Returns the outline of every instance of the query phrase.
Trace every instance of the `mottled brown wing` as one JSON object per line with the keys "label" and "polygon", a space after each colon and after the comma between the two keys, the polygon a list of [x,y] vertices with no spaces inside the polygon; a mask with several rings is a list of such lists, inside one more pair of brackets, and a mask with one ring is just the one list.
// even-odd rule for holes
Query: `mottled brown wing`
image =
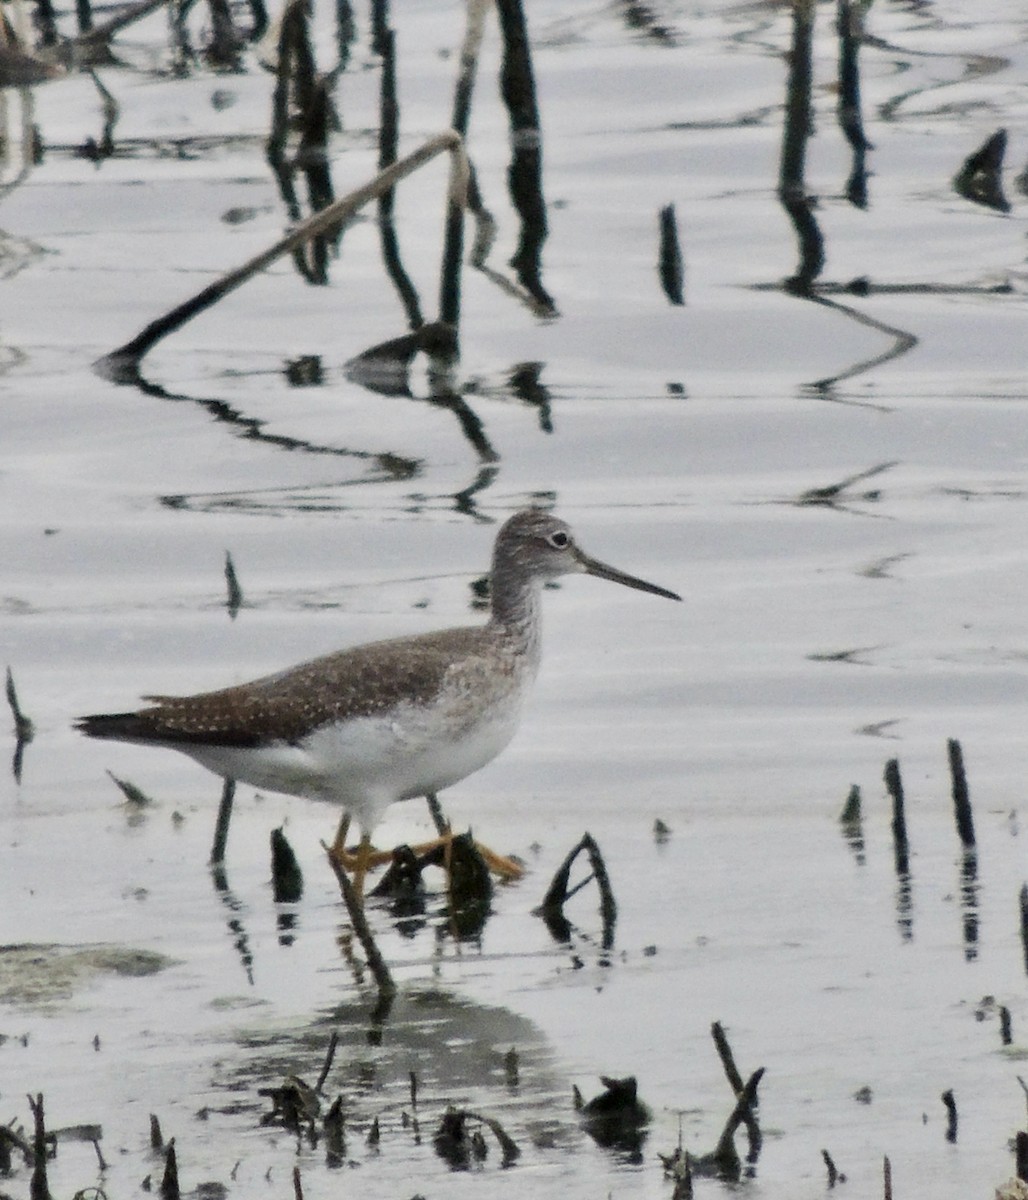
{"label": "mottled brown wing", "polygon": [[426,705],[437,694],[448,670],[462,659],[489,652],[486,627],[445,630],[421,636],[372,643],[325,656],[250,683],[184,697],[147,696],[154,706],[134,712],[90,715],[80,719],[75,726],[89,736],[119,740],[172,743],[199,743],[246,747],[274,741],[296,741],[311,731],[336,720],[381,714],[402,701]]}

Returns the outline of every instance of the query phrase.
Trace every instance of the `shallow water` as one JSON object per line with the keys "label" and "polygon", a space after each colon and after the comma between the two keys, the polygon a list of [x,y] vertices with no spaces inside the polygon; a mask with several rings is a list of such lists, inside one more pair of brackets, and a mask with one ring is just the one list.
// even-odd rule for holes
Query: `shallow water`
{"label": "shallow water", "polygon": [[[419,362],[407,396],[377,394],[348,376],[347,360],[406,329],[370,214],[348,230],[326,287],[307,286],[286,259],[157,346],[143,362],[144,387],[117,386],[91,366],[161,313],[278,239],[288,221],[263,155],[273,78],[247,57],[243,73],[168,75],[165,18],[153,17],[118,38],[125,66],[99,70],[120,105],[114,156],[95,164],[71,152],[102,124],[96,88],[82,73],[37,88],[30,103],[46,149],[38,165],[5,164],[0,212],[4,278],[0,642],[37,735],[0,788],[0,945],[56,946],[51,994],[21,952],[0,954],[0,1099],[26,1123],[25,1093],[44,1093],[49,1124],[102,1123],[105,1172],[88,1143],[63,1144],[49,1176],[56,1195],[99,1182],[109,1196],[132,1194],[163,1166],[149,1151],[149,1113],[175,1138],[183,1187],[218,1179],[235,1195],[290,1195],[295,1164],[310,1198],[356,1183],[365,1195],[671,1195],[657,1153],[710,1151],[734,1102],[709,1034],[722,1020],[744,1076],[759,1068],[763,1147],[745,1187],[770,1199],[823,1192],[827,1148],[856,1196],[881,1196],[882,1156],[890,1157],[895,1195],[986,1196],[1014,1170],[1008,1141],[1024,1123],[1025,960],[1019,925],[1026,767],[1023,525],[1028,479],[1024,279],[1025,21],[1019,5],[991,3],[871,6],[860,64],[869,172],[866,210],[845,199],[851,157],[836,123],[834,6],[818,5],[806,182],[826,244],[824,285],[868,278],[871,293],[788,294],[797,242],[776,197],[790,13],[766,4],[534,5],[529,13],[541,113],[549,236],[541,260],[558,315],[543,320],[485,271],[464,271],[460,358],[447,402]],[[372,917],[401,994],[382,1025],[319,843],[334,831],[332,810],[239,788],[221,886],[206,867],[220,783],[177,756],[83,741],[69,726],[78,713],[129,706],[140,692],[200,689],[250,677],[347,643],[473,619],[471,584],[483,573],[497,522],[528,502],[553,503],[596,556],[683,592],[682,606],[576,578],[547,594],[544,669],[518,738],[500,759],[444,797],[453,821],[530,863],[525,880],[499,890],[480,936],[458,941],[436,893],[423,922]],[[458,5],[413,3],[396,10],[403,153],[447,126],[462,18]],[[467,146],[500,229],[489,267],[508,283],[518,228],[506,197],[507,119],[497,96],[498,36],[488,25]],[[326,1164],[326,1149],[261,1123],[267,1089],[292,1073],[316,1081],[333,1030],[341,1039],[324,1096],[344,1095],[348,1134],[343,1166]],[[331,169],[340,195],[375,171],[378,64],[361,14],[350,67],[340,80]],[[571,902],[572,941],[559,945],[533,913],[561,859],[588,829],[604,851],[619,907],[613,949],[604,947],[592,889]],[[427,314],[434,316],[446,169],[438,162],[399,188],[395,229]],[[639,1156],[598,1147],[579,1124],[570,1096],[632,1073],[654,1115]],[[431,1145],[448,1102],[500,1120],[523,1153],[504,1171],[496,1144],[481,1167],[454,1174]],[[1000,126],[1008,127],[1007,214],[970,202],[951,187],[963,160]],[[953,821],[945,746],[962,740],[979,839],[975,873],[965,865]],[[657,210],[674,202],[685,262],[685,306],[670,306],[657,280]],[[276,905],[268,883],[268,833],[283,822],[306,875],[302,901]],[[911,870],[897,874],[882,769],[898,757],[906,787]],[[423,804],[395,806],[380,841],[418,840],[431,830]],[[862,841],[837,822],[852,783],[864,791]],[[231,551],[245,601],[233,620],[225,606],[224,552]],[[154,798],[142,812],[125,807],[107,769]],[[331,14],[317,13],[319,65],[332,64]],[[136,975],[111,966],[145,952],[163,969]],[[961,1117],[955,1144],[945,1138],[947,1088]],[[1000,1045],[998,1005],[1011,1011],[1013,1045]],[[8,129],[28,101],[6,92]],[[21,1167],[3,1190],[28,1195]]]}

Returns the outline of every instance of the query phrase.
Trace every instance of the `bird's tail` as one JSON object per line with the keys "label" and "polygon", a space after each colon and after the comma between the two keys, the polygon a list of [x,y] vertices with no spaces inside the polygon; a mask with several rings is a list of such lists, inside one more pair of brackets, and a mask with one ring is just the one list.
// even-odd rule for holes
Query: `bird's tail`
{"label": "bird's tail", "polygon": [[95,714],[84,716],[76,720],[74,727],[82,733],[95,738],[128,741],[143,741],[153,739],[153,729],[140,713],[129,712],[113,714]]}

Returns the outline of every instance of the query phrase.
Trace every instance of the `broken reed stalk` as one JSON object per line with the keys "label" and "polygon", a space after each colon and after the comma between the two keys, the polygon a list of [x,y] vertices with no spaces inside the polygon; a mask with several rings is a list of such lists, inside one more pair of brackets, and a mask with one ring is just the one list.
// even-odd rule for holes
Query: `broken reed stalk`
{"label": "broken reed stalk", "polygon": [[336,876],[355,933],[361,945],[378,989],[380,1003],[386,1005],[395,997],[397,989],[387,965],[377,946],[366,917],[363,906],[347,873],[336,860],[329,846],[323,843],[330,864]]}
{"label": "broken reed stalk", "polygon": [[177,1166],[177,1155],[175,1147],[175,1139],[171,1138],[167,1145],[164,1174],[159,1189],[162,1200],[180,1200],[181,1193],[180,1189]]}
{"label": "broken reed stalk", "polygon": [[742,1078],[734,1061],[733,1055],[722,1025],[719,1021],[715,1021],[711,1027],[712,1036],[724,1070],[734,1094],[738,1097],[742,1093],[744,1086]]}
{"label": "broken reed stalk", "polygon": [[302,898],[304,886],[303,874],[294,852],[282,828],[274,828],[270,836],[272,885],[274,903],[296,903]]}
{"label": "broken reed stalk", "polygon": [[975,848],[976,842],[972,811],[960,742],[952,738],[947,740],[947,750],[952,782],[952,791],[957,829],[963,846],[967,851]]}
{"label": "broken reed stalk", "polygon": [[905,820],[904,797],[898,759],[889,759],[884,770],[884,781],[893,803],[893,816],[892,825],[896,870],[899,875],[906,875],[909,871],[909,845]]}
{"label": "broken reed stalk", "polygon": [[261,271],[309,240],[334,230],[350,221],[361,208],[444,151],[451,153],[451,166],[448,208],[463,200],[462,182],[466,187],[467,169],[462,139],[451,129],[429,139],[418,149],[379,173],[374,179],[304,220],[282,239],[241,266],[223,275],[191,298],[152,322],[135,337],[94,364],[99,373],[120,382],[131,382],[137,377],[139,363],[154,345],[248,281]]}
{"label": "broken reed stalk", "polygon": [[40,1092],[35,1097],[28,1095],[28,1101],[34,1122],[33,1149],[33,1170],[30,1183],[30,1200],[53,1200],[48,1184],[46,1163],[47,1159],[43,1096]]}
{"label": "broken reed stalk", "polygon": [[672,202],[659,210],[659,237],[658,270],[662,288],[669,302],[677,306],[684,305],[684,268],[678,233],[675,207]]}

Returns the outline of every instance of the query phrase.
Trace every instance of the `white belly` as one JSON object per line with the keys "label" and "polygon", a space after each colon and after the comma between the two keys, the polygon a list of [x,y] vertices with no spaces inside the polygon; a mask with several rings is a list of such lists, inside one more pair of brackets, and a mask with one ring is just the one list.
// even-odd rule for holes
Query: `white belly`
{"label": "white belly", "polygon": [[470,713],[465,703],[443,712],[437,708],[408,705],[381,716],[354,718],[342,724],[322,726],[297,744],[281,742],[255,748],[179,746],[212,772],[264,789],[340,804],[369,835],[391,803],[442,790],[482,768],[504,749],[515,733],[520,715],[520,696],[515,688],[509,696],[489,704],[487,712]]}

